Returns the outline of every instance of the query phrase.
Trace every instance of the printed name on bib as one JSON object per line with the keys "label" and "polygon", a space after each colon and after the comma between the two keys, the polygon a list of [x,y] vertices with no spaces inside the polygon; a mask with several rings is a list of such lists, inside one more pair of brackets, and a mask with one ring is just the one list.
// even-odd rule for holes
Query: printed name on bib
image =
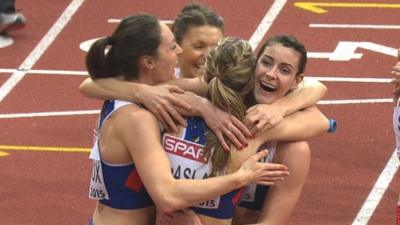
{"label": "printed name on bib", "polygon": [[164,136],[163,145],[164,149],[168,152],[182,157],[197,161],[203,163],[207,163],[207,159],[204,156],[203,148],[201,145],[184,140],[182,140],[176,137],[166,134]]}
{"label": "printed name on bib", "polygon": [[107,190],[106,189],[104,182],[103,177],[101,166],[101,162],[97,160],[93,160],[93,166],[90,184],[89,197],[92,199],[100,200],[105,199],[109,199]]}
{"label": "printed name on bib", "polygon": [[191,167],[185,167],[181,165],[176,165],[171,168],[171,171],[175,179],[205,179],[208,177],[207,170],[198,169],[198,170],[190,168]]}

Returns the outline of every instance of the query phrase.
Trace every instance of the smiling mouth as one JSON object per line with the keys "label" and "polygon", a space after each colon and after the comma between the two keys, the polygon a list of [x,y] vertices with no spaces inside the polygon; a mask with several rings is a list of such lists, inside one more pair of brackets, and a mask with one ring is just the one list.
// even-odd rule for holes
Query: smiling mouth
{"label": "smiling mouth", "polygon": [[262,82],[263,81],[260,81],[260,85],[262,89],[268,92],[273,92],[277,90],[277,88],[270,84]]}

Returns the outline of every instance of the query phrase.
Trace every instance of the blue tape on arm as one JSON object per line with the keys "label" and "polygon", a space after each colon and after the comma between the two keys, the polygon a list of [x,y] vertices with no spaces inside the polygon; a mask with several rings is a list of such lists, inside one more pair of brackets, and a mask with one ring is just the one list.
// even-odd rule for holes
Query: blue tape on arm
{"label": "blue tape on arm", "polygon": [[335,133],[337,128],[337,122],[333,119],[329,119],[329,128],[327,132],[331,133]]}

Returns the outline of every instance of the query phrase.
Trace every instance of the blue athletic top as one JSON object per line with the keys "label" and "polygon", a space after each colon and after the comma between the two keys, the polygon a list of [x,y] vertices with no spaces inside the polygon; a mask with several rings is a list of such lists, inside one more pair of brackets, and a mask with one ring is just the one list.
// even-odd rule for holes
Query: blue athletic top
{"label": "blue athletic top", "polygon": [[[206,139],[207,128],[203,119],[199,117],[189,117],[187,120],[187,127],[182,129],[176,134],[170,134],[168,133],[163,135],[163,146],[169,157],[171,164],[173,176],[177,179],[202,179],[207,178],[211,171],[211,165],[204,156],[203,151]],[[236,203],[240,200],[241,192],[239,188],[215,199],[211,199],[193,206],[192,208],[196,213],[207,216],[220,219],[229,219],[233,217]]]}
{"label": "blue athletic top", "polygon": [[[93,166],[89,193],[89,197],[97,200],[101,203],[112,208],[129,210],[130,209],[136,209],[145,208],[150,206],[154,206],[154,204],[143,185],[141,180],[133,163],[123,164],[111,164],[103,161],[101,158],[99,142],[99,135],[95,135],[95,143],[92,149],[90,157],[93,161]],[[126,105],[135,103],[116,100],[106,100],[104,103],[100,116],[99,125],[97,130],[97,134],[108,117],[119,108]]]}

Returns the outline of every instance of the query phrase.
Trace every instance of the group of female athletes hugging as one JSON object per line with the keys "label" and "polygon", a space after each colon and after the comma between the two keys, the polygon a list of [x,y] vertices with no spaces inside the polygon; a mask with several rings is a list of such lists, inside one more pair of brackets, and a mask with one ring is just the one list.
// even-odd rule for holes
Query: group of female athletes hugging
{"label": "group of female athletes hugging", "polygon": [[309,170],[310,160],[310,148],[305,140],[334,129],[334,125],[315,107],[316,102],[326,93],[326,87],[320,82],[302,77],[308,60],[306,49],[295,37],[287,35],[277,35],[270,38],[261,45],[256,54],[247,41],[236,37],[224,37],[224,20],[212,10],[203,4],[191,3],[183,8],[170,27],[154,16],[147,14],[136,14],[123,19],[111,35],[97,40],[91,47],[86,58],[86,65],[90,75],[78,89],[86,96],[105,100],[95,132],[96,139],[90,155],[93,165],[89,196],[98,201],[93,215],[88,224],[101,225],[111,225],[194,224],[199,225],[258,224],[273,225],[286,224],[299,198]]}

